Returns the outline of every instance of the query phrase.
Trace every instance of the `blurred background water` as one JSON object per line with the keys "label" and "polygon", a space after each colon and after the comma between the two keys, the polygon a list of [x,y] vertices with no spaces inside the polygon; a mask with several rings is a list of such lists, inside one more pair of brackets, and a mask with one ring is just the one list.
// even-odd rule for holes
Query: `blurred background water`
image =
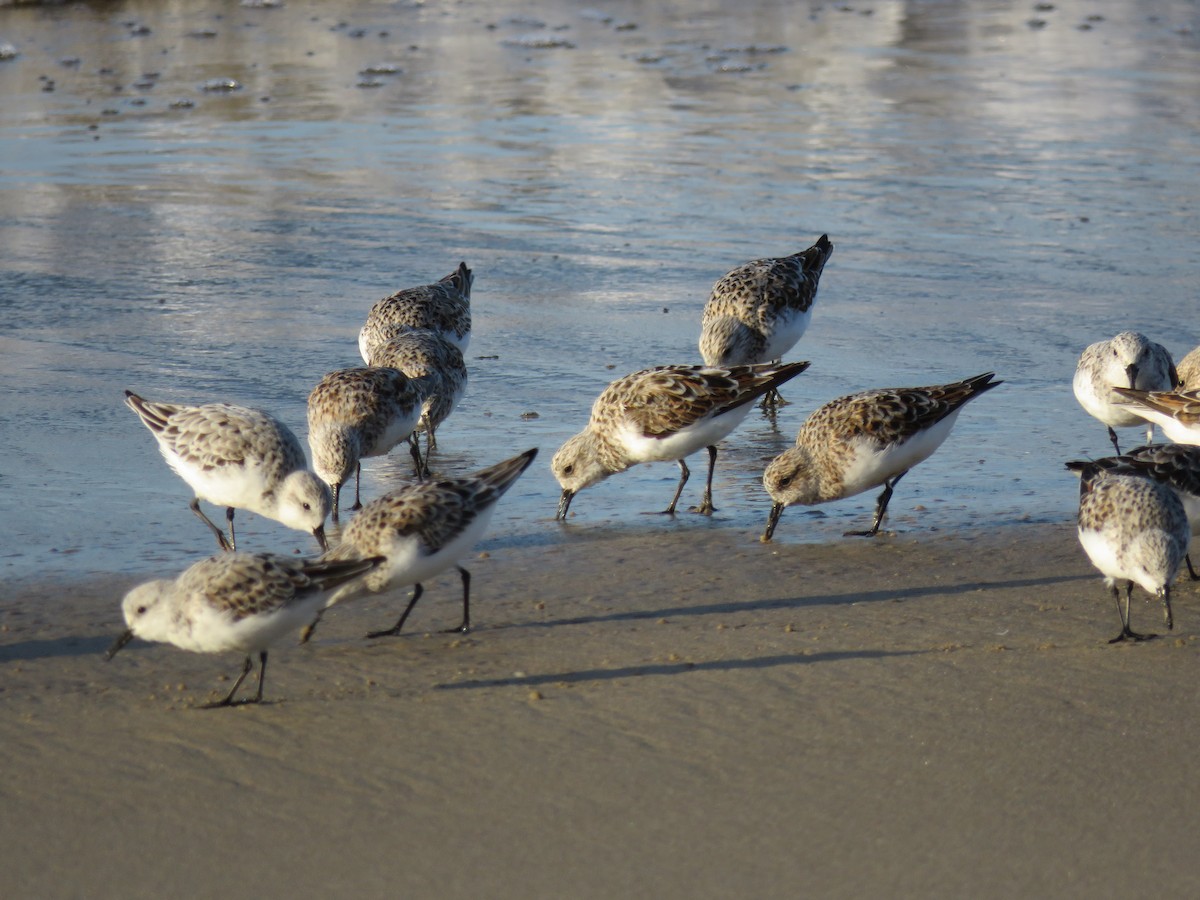
{"label": "blurred background water", "polygon": [[[994,369],[1007,384],[966,409],[949,441],[898,488],[888,525],[905,533],[1071,520],[1077,489],[1062,460],[1109,452],[1104,429],[1075,404],[1069,382],[1082,347],[1128,328],[1144,331],[1179,357],[1198,343],[1195,243],[1200,233],[1200,6],[1187,0],[804,3],[740,0],[485,3],[161,1],[0,5],[0,525],[0,573],[9,581],[176,570],[216,547],[186,507],[191,492],[162,462],[151,436],[121,402],[125,387],[164,401],[230,401],[269,408],[305,439],[305,396],[326,370],[359,364],[355,336],[370,305],[398,288],[435,281],[465,260],[475,270],[469,392],[439,434],[438,470],[468,471],[537,445],[543,454],[498,511],[485,547],[625,530],[740,528],[756,536],[769,509],[760,472],[817,404],[866,387],[939,383]],[[789,388],[776,426],[756,412],[721,448],[713,520],[643,516],[666,505],[678,474],[671,463],[639,467],[579,494],[566,529],[552,520],[559,490],[547,468],[554,449],[584,425],[593,398],[611,378],[651,365],[698,361],[699,314],[714,280],[746,259],[801,250],[826,231],[834,243],[810,329],[790,357],[814,362]],[[777,541],[827,541],[868,521],[875,495],[784,515]],[[237,517],[242,548],[312,551],[311,538],[245,512]],[[407,453],[364,464],[364,497],[371,498],[407,476]],[[699,454],[682,506],[698,498],[705,460]]]}

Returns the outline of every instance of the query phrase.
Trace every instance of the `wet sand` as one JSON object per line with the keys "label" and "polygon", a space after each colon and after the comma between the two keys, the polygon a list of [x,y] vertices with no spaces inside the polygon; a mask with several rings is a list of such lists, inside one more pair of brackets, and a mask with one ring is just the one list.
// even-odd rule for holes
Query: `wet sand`
{"label": "wet sand", "polygon": [[[1138,896],[1195,896],[1200,865],[1190,854],[1200,727],[1192,715],[1200,610],[1195,586],[1179,582],[1174,633],[1139,645],[1107,645],[1119,628],[1116,612],[1067,525],[936,535],[918,532],[823,545],[762,545],[746,530],[696,527],[688,516],[676,524],[650,518],[641,534],[622,534],[573,522],[533,546],[492,545],[472,561],[475,631],[465,638],[435,632],[458,622],[458,579],[452,572],[430,583],[404,637],[368,642],[361,635],[397,617],[405,594],[384,595],[331,611],[312,646],[281,646],[272,654],[263,706],[196,710],[227,689],[240,660],[136,642],[107,664],[100,655],[120,629],[117,599],[131,579],[28,590],[11,602],[0,638],[4,711],[0,723],[11,774],[4,780],[0,854],[8,896],[391,895],[453,897]],[[1159,607],[1137,595],[1134,629],[1162,629]],[[803,516],[784,516],[780,529],[803,529]]]}

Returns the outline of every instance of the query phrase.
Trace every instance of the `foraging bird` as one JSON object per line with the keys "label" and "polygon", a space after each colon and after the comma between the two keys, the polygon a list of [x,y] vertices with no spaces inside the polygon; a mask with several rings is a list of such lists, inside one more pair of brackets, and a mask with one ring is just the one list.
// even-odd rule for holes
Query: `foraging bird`
{"label": "foraging bird", "polygon": [[372,356],[377,349],[399,334],[414,330],[432,330],[440,334],[465,353],[470,339],[471,321],[470,298],[473,281],[472,271],[462,261],[457,270],[435,283],[404,289],[378,301],[371,309],[359,336],[360,353],[365,363],[373,366]]}
{"label": "foraging bird", "polygon": [[[220,403],[189,406],[149,401],[127,390],[125,401],[154,436],[167,465],[192,487],[195,495],[189,507],[211,529],[223,551],[237,549],[233,522],[235,508],[247,509],[295,529],[311,532],[323,549],[327,548],[323,525],[333,503],[329,487],[308,468],[301,444],[286,425],[262,410]],[[229,538],[200,510],[200,499],[225,507]]]}
{"label": "foraging bird", "polygon": [[[1170,589],[1186,551],[1191,532],[1182,503],[1176,493],[1165,485],[1141,476],[1114,474],[1096,465],[1081,468],[1078,536],[1082,547],[1094,566],[1099,569],[1117,604],[1123,630],[1108,643],[1132,640],[1139,641],[1155,635],[1135,633],[1130,626],[1130,604],[1134,583],[1161,599],[1167,630],[1173,629]],[[1122,609],[1117,580],[1126,580],[1125,603]]]}
{"label": "foraging bird", "polygon": [[[414,585],[414,594],[394,627],[369,633],[368,638],[398,635],[423,592],[422,583],[453,565],[459,570],[463,588],[463,613],[460,625],[450,631],[466,633],[470,630],[469,572],[457,563],[481,538],[500,498],[507,492],[536,456],[536,448],[467,476],[437,478],[408,484],[365,505],[343,532],[341,543],[322,557],[328,561],[382,557],[385,561],[367,576],[338,590],[329,600],[325,608],[365,592],[377,593],[396,586]],[[322,608],[301,635],[302,644],[310,639],[320,619]]]}
{"label": "foraging bird", "polygon": [[[1114,427],[1135,427],[1143,424],[1143,419],[1113,393],[1114,389],[1129,388],[1141,391],[1169,391],[1174,389],[1178,381],[1178,376],[1169,352],[1140,333],[1125,331],[1110,339],[1094,343],[1084,350],[1079,360],[1073,380],[1073,391],[1078,401],[1087,413],[1105,424],[1116,454],[1120,454],[1119,442]],[[1147,433],[1146,442],[1151,441],[1153,430],[1152,424]]]}
{"label": "foraging bird", "polygon": [[814,411],[800,428],[794,446],[776,457],[766,468],[762,481],[774,502],[761,540],[769,543],[784,508],[796,504],[813,505],[849,497],[882,484],[885,488],[877,501],[873,522],[869,531],[848,531],[845,535],[876,536],[897,482],[914,466],[929,457],[947,438],[964,404],[1004,382],[992,381],[995,373],[986,373],[963,381],[926,387],[874,389],[838,398]]}
{"label": "foraging bird", "polygon": [[[339,369],[326,374],[310,393],[307,404],[308,436],[315,471],[332,489],[332,520],[338,522],[340,489],[353,472],[356,478],[354,510],[361,508],[360,491],[361,459],[387,455],[397,444],[408,439],[420,420],[424,398],[412,381],[398,369],[382,367]],[[418,473],[423,469],[419,451],[414,441],[410,447]]]}
{"label": "foraging bird", "polygon": [[233,650],[246,654],[242,672],[225,698],[204,708],[235,705],[233,698],[253,666],[252,655],[258,653],[260,666],[257,695],[240,703],[261,702],[269,646],[285,634],[308,622],[324,604],[328,593],[371,571],[383,561],[380,557],[339,561],[315,561],[264,554],[228,552],[195,563],[176,578],[150,581],[132,589],[123,599],[122,610],[128,628],[105,654],[109,660],[135,636],[151,641],[170,643],[184,650],[211,654]]}
{"label": "foraging bird", "polygon": [[690,472],[683,458],[706,446],[709,456],[708,476],[702,502],[694,511],[709,516],[712,512],[712,481],[717,453],[716,444],[730,434],[747,415],[751,402],[809,368],[809,361],[786,364],[719,367],[685,365],[663,366],[637,372],[612,382],[596,399],[586,428],[563,444],[552,460],[552,471],[563,489],[556,518],[565,519],[571,500],[579,491],[639,463],[655,461],[677,461],[682,475],[665,514],[672,515]]}

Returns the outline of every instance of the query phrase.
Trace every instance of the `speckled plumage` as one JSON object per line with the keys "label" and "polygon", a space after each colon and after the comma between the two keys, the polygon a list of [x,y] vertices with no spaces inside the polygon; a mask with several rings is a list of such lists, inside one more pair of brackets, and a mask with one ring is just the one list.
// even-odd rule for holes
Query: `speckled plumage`
{"label": "speckled plumage", "polygon": [[[332,505],[332,495],[323,481],[309,469],[300,442],[286,425],[262,410],[220,403],[189,406],[149,401],[127,390],[125,401],[155,437],[165,461],[196,493],[190,508],[210,527],[223,550],[236,549],[232,515],[235,508],[246,509],[296,529],[312,532],[324,550],[325,544],[323,525]],[[197,501],[204,500],[227,508],[229,539],[201,511]]]}
{"label": "speckled plumage", "polygon": [[261,701],[268,647],[285,634],[306,624],[324,604],[329,592],[370,571],[382,561],[379,557],[341,561],[315,561],[264,554],[228,552],[200,561],[175,578],[150,581],[131,590],[123,599],[122,610],[128,629],[107,653],[109,659],[135,636],[151,641],[166,642],[188,651],[214,653],[234,650],[247,654],[242,673],[225,699],[214,705],[232,705],[234,695],[252,667],[251,655],[258,652],[261,666],[257,696],[253,702]]}
{"label": "speckled plumage", "polygon": [[756,259],[735,268],[717,281],[703,310],[700,351],[705,364],[711,366],[729,366],[777,361],[797,342],[807,328],[822,271],[834,248],[827,235],[822,235],[812,247],[790,256]]}
{"label": "speckled plumage", "polygon": [[[414,584],[414,595],[394,628],[372,633],[369,637],[399,634],[405,621],[423,591],[421,583],[453,565],[459,569],[463,584],[463,619],[456,631],[469,631],[469,573],[456,562],[469,551],[482,536],[498,501],[537,456],[536,448],[467,476],[437,478],[408,484],[365,505],[345,529],[339,544],[322,558],[332,560],[384,556],[385,562],[360,582],[351,583],[331,597],[329,606],[366,591],[377,593],[392,587]],[[307,641],[317,625],[316,618],[301,639]]]}
{"label": "speckled plumage", "polygon": [[947,437],[962,407],[969,401],[1004,382],[993,381],[994,373],[986,373],[963,381],[924,387],[875,389],[840,397],[814,411],[800,428],[794,445],[770,463],[763,476],[764,485],[774,502],[762,540],[769,542],[784,508],[794,504],[811,505],[842,499],[883,484],[886,488],[878,501],[871,530],[847,534],[876,535],[896,483],[911,467],[929,457]]}
{"label": "speckled plumage", "polygon": [[[324,376],[309,395],[307,413],[309,432],[308,438],[315,472],[331,487],[333,494],[332,517],[337,522],[341,487],[353,472],[356,476],[355,509],[360,507],[358,483],[363,458],[386,455],[399,443],[409,438],[421,418],[424,399],[416,384],[398,369],[385,367],[360,367],[333,371]],[[414,453],[415,462],[420,470],[419,454]]]}
{"label": "speckled plumage", "polygon": [[1189,391],[1200,390],[1200,345],[1185,355],[1177,365],[1178,384],[1177,389],[1181,391]]}
{"label": "speckled plumage", "polygon": [[457,270],[436,283],[403,289],[377,302],[370,311],[359,336],[360,355],[368,365],[376,365],[372,358],[375,351],[399,333],[416,330],[431,330],[440,334],[465,353],[470,339],[471,321],[470,298],[473,274],[463,261]]}
{"label": "speckled plumage", "polygon": [[[1079,360],[1073,380],[1073,392],[1085,411],[1108,427],[1108,434],[1116,452],[1120,454],[1119,443],[1114,427],[1138,427],[1146,422],[1113,392],[1115,388],[1132,388],[1142,391],[1171,391],[1177,383],[1178,376],[1169,352],[1140,333],[1127,331],[1107,340],[1095,342],[1084,350]],[[1152,425],[1146,435],[1148,442],[1152,435]]]}
{"label": "speckled plumage", "polygon": [[667,512],[672,514],[689,473],[683,458],[705,446],[709,452],[709,472],[704,498],[697,512],[712,513],[711,486],[717,444],[742,422],[754,400],[807,369],[808,361],[780,365],[713,367],[682,365],[656,367],[631,374],[612,382],[594,402],[587,427],[560,447],[552,462],[552,469],[563,490],[557,518],[565,518],[572,497],[581,490],[639,463],[655,461],[678,461],[682,476]]}
{"label": "speckled plumage", "polygon": [[396,336],[377,349],[373,355],[374,365],[388,366],[403,372],[425,399],[417,430],[425,432],[427,440],[427,453],[437,446],[436,431],[456,407],[466,392],[468,373],[462,354],[454,344],[433,331],[409,331]]}
{"label": "speckled plumage", "polygon": [[1158,425],[1169,440],[1184,444],[1200,444],[1200,390],[1186,391],[1144,391],[1117,387],[1113,390],[1119,395],[1126,410],[1141,420]]}
{"label": "speckled plumage", "polygon": [[[1081,478],[1078,534],[1081,545],[1095,567],[1100,570],[1117,603],[1123,631],[1109,643],[1130,639],[1139,640],[1145,637],[1130,630],[1129,607],[1134,583],[1159,597],[1164,608],[1164,621],[1168,630],[1173,627],[1170,599],[1170,586],[1186,553],[1191,531],[1183,505],[1176,493],[1165,485],[1139,475],[1115,474],[1095,464],[1078,470]],[[1125,603],[1122,611],[1117,584],[1118,579],[1127,581]]]}

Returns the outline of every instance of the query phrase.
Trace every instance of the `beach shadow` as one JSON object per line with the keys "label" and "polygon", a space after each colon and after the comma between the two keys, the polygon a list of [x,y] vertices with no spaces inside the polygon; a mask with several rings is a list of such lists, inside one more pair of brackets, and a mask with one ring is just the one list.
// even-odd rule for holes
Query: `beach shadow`
{"label": "beach shadow", "polygon": [[1031,579],[1017,579],[1002,581],[987,581],[853,593],[820,595],[788,598],[774,598],[740,602],[733,601],[645,610],[631,610],[591,616],[581,616],[537,622],[530,622],[497,627],[522,628],[543,628],[611,622],[667,619],[688,616],[718,615],[825,606],[835,606],[886,601],[902,601],[915,598],[983,591],[994,589],[1048,587],[1055,584],[1087,580],[1095,577],[1087,574]]}
{"label": "beach shadow", "polygon": [[856,659],[878,659],[922,654],[929,651],[837,651],[808,654],[787,654],[749,659],[635,665],[609,669],[597,669],[538,675],[524,675],[493,679],[482,679],[435,685],[434,690],[461,690],[515,686],[528,687],[550,684],[573,684],[609,681],[627,678],[650,676],[672,676],[690,672],[755,670],[786,666]]}
{"label": "beach shadow", "polygon": [[7,645],[0,645],[0,663],[5,662],[67,657],[80,657],[92,655],[101,657],[113,643],[115,635],[98,637],[68,637],[49,639],[30,640]]}

